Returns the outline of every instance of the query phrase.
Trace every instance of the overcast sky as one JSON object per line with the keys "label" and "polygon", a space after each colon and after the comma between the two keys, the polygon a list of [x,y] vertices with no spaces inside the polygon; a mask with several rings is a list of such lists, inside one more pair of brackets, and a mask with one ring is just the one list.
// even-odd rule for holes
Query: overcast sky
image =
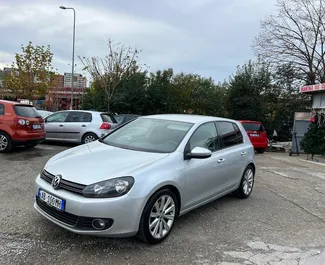
{"label": "overcast sky", "polygon": [[76,0],[72,1],[64,0],[0,0],[0,68],[9,64],[14,60],[14,54],[20,51],[20,44],[26,45],[29,40],[38,45],[50,45],[54,56],[53,64],[61,73],[71,71],[72,41],[72,32],[73,14],[72,10],[59,10],[60,5],[75,7],[76,12],[76,72],[81,72],[82,66],[77,56],[100,55],[105,54],[105,40],[110,37],[127,45],[141,49],[140,62],[149,66],[149,71],[171,67],[177,72],[181,71],[195,73],[208,77],[212,77],[216,82],[225,80],[236,71],[236,67],[254,58],[251,46],[254,37],[258,34],[261,19],[274,12],[276,0]]}

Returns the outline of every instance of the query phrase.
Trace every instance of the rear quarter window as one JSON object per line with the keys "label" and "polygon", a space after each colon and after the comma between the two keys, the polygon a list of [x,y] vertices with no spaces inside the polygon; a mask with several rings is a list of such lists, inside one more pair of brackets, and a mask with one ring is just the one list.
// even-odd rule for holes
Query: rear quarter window
{"label": "rear quarter window", "polygon": [[113,123],[117,123],[116,119],[114,118],[115,117],[109,114],[103,113],[102,112],[101,117],[103,122]]}
{"label": "rear quarter window", "polygon": [[0,104],[0,115],[4,115],[5,111],[5,108],[3,104]]}
{"label": "rear quarter window", "polygon": [[13,108],[16,115],[19,116],[28,118],[32,118],[41,117],[39,113],[37,111],[33,106],[23,105],[14,105]]}

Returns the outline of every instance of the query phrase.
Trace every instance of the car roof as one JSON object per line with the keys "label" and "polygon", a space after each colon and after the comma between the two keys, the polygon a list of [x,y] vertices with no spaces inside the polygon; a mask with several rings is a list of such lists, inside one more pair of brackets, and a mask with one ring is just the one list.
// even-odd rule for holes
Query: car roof
{"label": "car roof", "polygon": [[92,111],[86,110],[60,110],[62,111],[58,111],[55,113],[64,112],[84,112],[94,114],[106,114],[114,116],[113,114],[105,112]]}
{"label": "car roof", "polygon": [[230,121],[234,122],[234,120],[229,119],[225,118],[210,116],[199,115],[189,114],[156,114],[154,115],[149,115],[138,118],[141,119],[145,119],[150,118],[166,120],[176,121],[194,123],[201,123],[211,121]]}

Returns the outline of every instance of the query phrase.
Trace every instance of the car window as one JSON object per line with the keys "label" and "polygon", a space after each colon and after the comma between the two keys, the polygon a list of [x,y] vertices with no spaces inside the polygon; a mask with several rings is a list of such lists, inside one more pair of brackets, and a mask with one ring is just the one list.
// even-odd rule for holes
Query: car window
{"label": "car window", "polygon": [[240,144],[244,142],[243,140],[243,136],[238,126],[234,123],[233,124],[237,137],[237,144]]}
{"label": "car window", "polygon": [[106,113],[102,113],[101,116],[103,122],[113,123],[117,123],[116,119],[111,115]]}
{"label": "car window", "polygon": [[4,105],[2,104],[0,104],[0,115],[4,115],[5,111]]}
{"label": "car window", "polygon": [[259,131],[263,132],[264,130],[264,128],[262,124],[258,123],[251,123],[243,122],[242,124],[245,130],[248,131]]}
{"label": "car window", "polygon": [[221,144],[223,148],[233,146],[238,144],[237,135],[237,133],[234,126],[234,123],[230,122],[216,122],[218,129],[221,141]]}
{"label": "car window", "polygon": [[146,118],[144,119],[137,119],[119,128],[106,136],[102,141],[102,142],[112,146],[134,150],[151,152],[166,153],[174,152],[190,129],[194,125],[191,123],[174,121],[159,119],[152,119]]}
{"label": "car window", "polygon": [[41,117],[39,113],[37,111],[33,106],[23,105],[14,105],[13,108],[16,115],[19,116],[28,118],[32,118]]}
{"label": "car window", "polygon": [[50,123],[53,122],[53,123],[58,122],[65,122],[67,118],[68,114],[68,112],[62,112],[60,113],[56,113],[48,117],[47,116],[46,122]]}
{"label": "car window", "polygon": [[[119,123],[121,123],[123,121],[124,117],[125,116],[117,115],[119,116],[114,116],[115,120]],[[103,118],[103,117],[102,116],[102,118]],[[104,121],[104,120],[103,119],[103,121]]]}
{"label": "car window", "polygon": [[190,146],[190,150],[192,150],[196,147],[200,147],[208,149],[213,152],[217,150],[219,148],[218,143],[217,136],[218,136],[215,124],[213,122],[209,122],[202,125],[195,131],[191,137],[189,142]]}
{"label": "car window", "polygon": [[92,114],[87,112],[69,112],[68,118],[67,118],[66,122],[91,122],[92,120]]}

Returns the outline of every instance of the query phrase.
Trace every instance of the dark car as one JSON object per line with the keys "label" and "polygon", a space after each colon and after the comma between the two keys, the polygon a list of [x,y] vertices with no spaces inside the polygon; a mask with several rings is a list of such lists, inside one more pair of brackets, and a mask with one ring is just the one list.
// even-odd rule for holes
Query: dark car
{"label": "dark car", "polygon": [[121,125],[129,121],[136,119],[136,118],[140,117],[140,115],[134,114],[117,114],[119,115],[115,115],[114,117],[117,121],[119,125]]}

